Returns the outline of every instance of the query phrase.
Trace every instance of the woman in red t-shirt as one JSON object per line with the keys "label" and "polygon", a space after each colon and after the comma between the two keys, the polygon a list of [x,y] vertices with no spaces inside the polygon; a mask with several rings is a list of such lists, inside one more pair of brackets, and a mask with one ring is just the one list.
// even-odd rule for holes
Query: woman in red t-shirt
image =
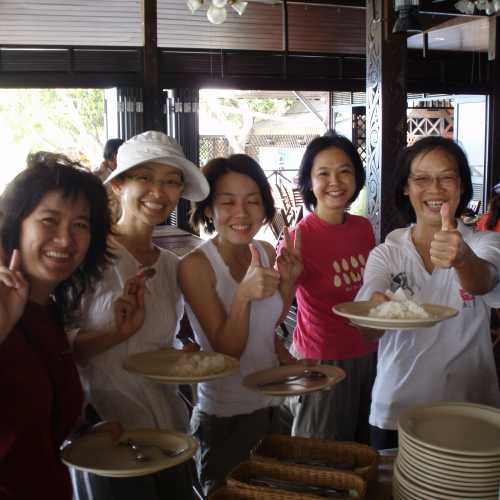
{"label": "woman in red t-shirt", "polygon": [[498,184],[493,190],[492,196],[488,204],[488,209],[486,213],[481,217],[477,224],[479,231],[485,231],[489,230],[493,231],[500,232],[500,187]]}
{"label": "woman in red t-shirt", "polygon": [[72,492],[68,470],[59,459],[59,448],[77,422],[82,410],[83,396],[78,375],[63,327],[70,320],[78,305],[80,295],[99,278],[108,259],[107,240],[110,223],[106,192],[101,182],[93,175],[61,155],[38,153],[29,157],[28,167],[9,184],[0,199],[0,247],[9,267],[0,267],[0,498],[12,500],[71,500]]}
{"label": "woman in red t-shirt", "polygon": [[291,405],[294,418],[292,433],[299,436],[326,439],[369,442],[368,419],[372,386],[376,370],[375,344],[364,342],[358,329],[332,311],[332,307],[341,302],[353,301],[362,283],[362,276],[368,255],[375,243],[372,227],[366,218],[349,214],[346,210],[359,194],[365,183],[365,172],[360,158],[351,141],[340,135],[332,134],[314,139],[307,147],[300,166],[299,183],[306,207],[313,211],[299,222],[295,230],[300,229],[303,270],[297,281],[296,297],[298,309],[293,341],[293,355],[341,367],[346,373],[347,379],[328,391],[322,391],[303,397],[298,405]]}

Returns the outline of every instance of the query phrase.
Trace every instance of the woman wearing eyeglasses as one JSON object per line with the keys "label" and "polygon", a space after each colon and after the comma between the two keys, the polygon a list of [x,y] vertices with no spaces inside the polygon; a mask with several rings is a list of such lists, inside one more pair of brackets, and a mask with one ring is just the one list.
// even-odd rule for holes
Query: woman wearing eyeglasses
{"label": "woman wearing eyeglasses", "polygon": [[[172,346],[183,312],[183,301],[177,283],[177,258],[172,254],[157,247],[152,240],[154,227],[168,218],[181,198],[198,201],[206,197],[209,191],[208,183],[197,167],[185,158],[181,148],[172,138],[160,132],[149,131],[129,139],[120,147],[117,157],[117,169],[106,179],[119,201],[120,216],[112,228],[111,249],[117,258],[94,291],[84,297],[83,312],[84,320],[73,344],[87,398],[101,420],[107,419],[111,414],[127,428],[157,428],[185,432],[189,430],[187,408],[177,394],[177,387],[159,384],[125,371],[122,366],[127,357],[133,354]],[[83,499],[139,498],[143,500],[173,498],[181,500],[192,497],[191,482],[181,476],[185,468],[180,467],[175,477],[166,473],[140,478],[110,480],[93,476],[78,480],[78,498]],[[116,298],[139,294],[134,277],[142,275],[144,269],[154,269],[145,275],[155,274],[146,281],[142,311],[123,319],[121,310],[128,305],[122,302],[116,304]]]}
{"label": "woman wearing eyeglasses", "polygon": [[418,303],[442,304],[457,309],[460,314],[431,328],[404,331],[364,332],[372,337],[379,337],[377,375],[373,390],[370,417],[372,445],[379,449],[397,447],[397,419],[402,410],[412,405],[446,401],[455,402],[468,402],[500,406],[500,397],[489,332],[490,307],[500,307],[500,235],[493,233],[476,233],[458,219],[472,197],[471,175],[466,155],[454,141],[438,137],[427,137],[402,151],[398,160],[396,175],[396,206],[412,225],[391,232],[383,243],[371,252],[365,269],[363,286],[355,299],[387,301],[386,290],[395,291],[402,283],[407,296]]}

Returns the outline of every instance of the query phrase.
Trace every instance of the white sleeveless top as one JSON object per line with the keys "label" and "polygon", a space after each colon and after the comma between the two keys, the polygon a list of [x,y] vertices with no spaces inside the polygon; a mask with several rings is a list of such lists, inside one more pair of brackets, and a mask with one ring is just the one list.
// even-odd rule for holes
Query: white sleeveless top
{"label": "white sleeveless top", "polygon": [[[271,297],[261,300],[251,301],[249,332],[246,346],[240,358],[240,371],[234,375],[198,385],[198,408],[208,414],[224,417],[249,413],[279,403],[279,399],[262,395],[257,392],[246,389],[242,385],[242,379],[247,375],[253,372],[279,366],[274,344],[275,326],[282,312],[283,302],[280,294],[277,290]],[[237,288],[240,284],[235,281],[213,242],[208,240],[196,249],[202,251],[210,262],[216,277],[216,293],[228,314]],[[186,302],[186,309],[196,340],[204,351],[214,352],[211,345],[190,306]],[[259,242],[253,241],[259,252],[263,265],[270,266],[269,259],[266,251]]]}
{"label": "white sleeveless top", "polygon": [[[172,346],[183,312],[183,299],[177,281],[178,257],[163,249],[153,267],[157,273],[146,282],[145,304],[146,314],[143,326],[130,338],[95,356],[79,367],[80,374],[87,399],[95,408],[103,420],[118,420],[127,428],[156,428],[186,432],[189,427],[189,418],[186,406],[177,394],[177,386],[161,384],[126,371],[122,365],[129,355]],[[140,269],[141,265],[122,245],[112,239],[112,252],[116,257],[112,265],[108,266],[103,277],[91,292],[86,293],[82,300],[82,311],[81,330],[108,331],[114,322],[113,303],[122,294],[124,283]]]}

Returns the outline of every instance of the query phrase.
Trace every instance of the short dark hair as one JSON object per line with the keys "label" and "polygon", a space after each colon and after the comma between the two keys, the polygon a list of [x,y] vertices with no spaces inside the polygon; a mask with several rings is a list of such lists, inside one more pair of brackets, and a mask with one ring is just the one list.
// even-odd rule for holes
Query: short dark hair
{"label": "short dark hair", "polygon": [[453,140],[439,136],[429,136],[419,140],[412,145],[404,148],[400,152],[397,159],[394,185],[395,187],[395,203],[396,207],[405,218],[407,222],[416,222],[416,215],[408,196],[404,194],[407,187],[408,181],[411,171],[411,165],[417,156],[428,153],[436,149],[441,149],[451,156],[456,162],[463,190],[460,199],[455,215],[455,217],[459,217],[463,212],[472,198],[473,192],[471,173],[467,157],[462,148]]}
{"label": "short dark hair", "polygon": [[33,212],[46,194],[56,191],[61,192],[64,198],[75,200],[81,195],[88,201],[90,210],[90,230],[91,238],[89,248],[81,265],[70,277],[55,288],[54,297],[61,321],[67,323],[72,319],[82,295],[94,282],[102,277],[102,272],[112,257],[108,247],[107,240],[111,224],[106,191],[101,181],[77,162],[73,162],[63,155],[44,152],[38,152],[28,156],[26,169],[16,176],[8,185],[0,198],[0,241],[7,263],[14,249],[19,248],[22,222]]}
{"label": "short dark hair", "polygon": [[103,152],[103,158],[106,160],[112,160],[115,158],[119,148],[124,142],[125,141],[119,138],[115,138],[113,139],[109,139],[105,144]]}
{"label": "short dark hair", "polygon": [[202,168],[202,172],[206,177],[210,187],[210,192],[207,198],[201,201],[192,204],[192,211],[190,221],[192,226],[197,229],[201,224],[207,233],[212,234],[215,230],[212,220],[205,215],[205,209],[212,206],[216,185],[220,178],[231,172],[238,173],[250,177],[258,186],[263,202],[266,221],[269,222],[273,217],[275,213],[275,206],[270,185],[260,165],[253,159],[249,156],[244,154],[235,154],[225,158],[215,158],[211,160]]}
{"label": "short dark hair", "polygon": [[355,190],[352,196],[348,202],[349,204],[356,200],[365,183],[366,175],[361,159],[354,145],[348,138],[329,130],[325,135],[314,139],[309,143],[303,155],[299,169],[298,180],[298,185],[304,199],[304,203],[308,210],[312,210],[317,204],[317,200],[312,190],[311,173],[316,156],[324,150],[332,148],[337,148],[343,151],[350,159],[354,168],[355,174]]}

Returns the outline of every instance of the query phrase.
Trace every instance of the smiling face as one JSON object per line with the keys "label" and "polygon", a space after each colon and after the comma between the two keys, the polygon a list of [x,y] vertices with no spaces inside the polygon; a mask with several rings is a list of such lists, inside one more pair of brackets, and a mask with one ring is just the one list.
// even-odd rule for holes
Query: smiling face
{"label": "smiling face", "polygon": [[46,194],[30,215],[21,222],[19,248],[22,261],[22,269],[30,284],[30,298],[36,302],[43,303],[47,301],[50,294],[59,284],[69,278],[83,261],[87,253],[91,241],[90,220],[90,208],[87,199],[82,196],[72,199],[65,199],[60,191],[53,191]]}
{"label": "smiling face", "polygon": [[236,245],[247,245],[263,225],[265,214],[262,196],[257,183],[249,177],[235,172],[229,172],[219,179],[215,186],[212,206],[207,208],[205,215],[213,219],[214,226],[220,239]]}
{"label": "smiling face", "polygon": [[441,228],[440,210],[443,203],[448,202],[451,214],[455,214],[460,201],[462,189],[457,163],[454,158],[443,149],[437,148],[416,156],[411,165],[410,175],[404,192],[409,198],[416,215],[417,224],[422,224]]}
{"label": "smiling face", "polygon": [[311,172],[311,180],[312,190],[317,200],[316,213],[322,218],[329,219],[333,216],[339,215],[343,218],[343,213],[346,208],[356,189],[355,176],[355,169],[349,156],[342,150],[336,147],[332,147],[321,151],[315,156]]}
{"label": "smiling face", "polygon": [[176,207],[182,193],[183,185],[182,172],[177,168],[154,162],[147,162],[146,164],[135,167],[112,182],[114,192],[119,196],[121,204],[122,214],[120,221],[130,221],[139,222],[149,226],[154,226],[164,221]]}

